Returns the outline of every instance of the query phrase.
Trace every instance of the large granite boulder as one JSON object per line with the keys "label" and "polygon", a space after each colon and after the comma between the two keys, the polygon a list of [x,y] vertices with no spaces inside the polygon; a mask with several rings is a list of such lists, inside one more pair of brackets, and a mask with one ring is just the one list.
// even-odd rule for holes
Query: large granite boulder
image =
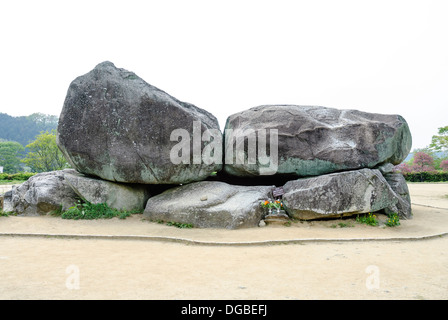
{"label": "large granite boulder", "polygon": [[216,181],[203,181],[189,184],[171,189],[149,199],[146,206],[143,216],[147,219],[155,221],[160,220],[191,224],[196,227],[203,228],[216,228],[237,229],[258,226],[264,214],[264,210],[260,207],[260,202],[269,198],[273,186],[238,186]]}
{"label": "large granite boulder", "polygon": [[106,180],[129,183],[156,184],[178,184],[203,180],[213,172],[222,170],[222,136],[217,119],[210,113],[191,104],[180,101],[161,90],[149,84],[132,72],[115,67],[112,62],[102,62],[90,72],[77,78],[70,84],[59,120],[57,142],[59,147],[71,165],[79,172],[99,177]]}
{"label": "large granite boulder", "polygon": [[77,200],[79,199],[77,195],[65,181],[65,173],[74,171],[70,169],[65,170],[40,173],[30,178],[22,184],[13,187],[13,189],[5,194],[3,211],[8,212],[13,212],[19,215],[34,216],[47,214],[53,211],[62,210],[64,211],[76,204]]}
{"label": "large granite boulder", "polygon": [[287,182],[283,187],[285,193],[283,196],[283,203],[288,214],[292,217],[299,219],[306,220],[326,218],[332,218],[379,211],[390,208],[396,209],[400,196],[395,193],[382,175],[379,170],[373,169],[356,170],[329,174],[308,178],[302,178]]}
{"label": "large granite boulder", "polygon": [[65,174],[65,179],[79,197],[85,201],[95,204],[106,203],[111,208],[123,211],[143,211],[145,207],[146,203],[150,196],[148,186],[144,185],[138,185],[118,183],[108,181],[85,176],[85,175],[73,172]]}
{"label": "large granite boulder", "polygon": [[344,110],[315,106],[281,105],[267,105],[254,108],[229,116],[225,128],[225,160],[224,171],[232,175],[245,177],[276,174],[295,177],[315,176],[333,172],[366,168],[372,168],[385,163],[400,164],[410,152],[412,139],[408,125],[401,116],[370,113],[354,110]]}

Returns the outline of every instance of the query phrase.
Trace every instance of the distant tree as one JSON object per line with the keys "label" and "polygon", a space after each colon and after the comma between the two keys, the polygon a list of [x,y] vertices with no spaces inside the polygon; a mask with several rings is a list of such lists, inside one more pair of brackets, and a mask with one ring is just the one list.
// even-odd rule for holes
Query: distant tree
{"label": "distant tree", "polygon": [[439,128],[438,135],[434,135],[432,138],[432,141],[429,147],[437,151],[448,150],[448,126],[443,127]]}
{"label": "distant tree", "polygon": [[448,171],[448,160],[443,160],[440,164],[440,169],[444,171]]}
{"label": "distant tree", "polygon": [[430,155],[424,152],[418,152],[414,154],[413,162],[411,166],[412,171],[417,172],[424,172],[433,171],[435,170],[434,165],[434,158]]}
{"label": "distant tree", "polygon": [[41,113],[35,113],[26,117],[27,119],[36,124],[37,127],[41,129],[41,131],[45,131],[50,130],[57,127],[58,123],[58,117],[54,115],[49,115]]}
{"label": "distant tree", "polygon": [[56,130],[51,130],[51,132],[46,131],[42,131],[36,138],[36,140],[25,146],[30,150],[25,159],[21,161],[28,166],[35,172],[43,172],[59,170],[63,169],[68,167],[67,161],[57,146],[56,141]]}
{"label": "distant tree", "polygon": [[0,166],[2,166],[5,173],[15,173],[21,171],[21,158],[23,158],[24,147],[20,143],[13,141],[0,141]]}
{"label": "distant tree", "polygon": [[396,166],[395,165],[394,171],[403,173],[403,174],[412,172],[412,168],[408,163],[404,162],[400,164]]}

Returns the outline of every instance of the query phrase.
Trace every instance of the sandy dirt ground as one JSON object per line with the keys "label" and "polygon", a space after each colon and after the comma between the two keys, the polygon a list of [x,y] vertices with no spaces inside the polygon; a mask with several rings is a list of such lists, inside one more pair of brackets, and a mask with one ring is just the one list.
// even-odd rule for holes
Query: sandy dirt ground
{"label": "sandy dirt ground", "polygon": [[138,215],[125,219],[82,221],[65,220],[55,217],[0,217],[0,299],[194,299],[253,299],[257,300],[326,299],[448,299],[448,184],[411,184],[410,188],[413,206],[414,219],[402,220],[400,226],[392,228],[382,226],[374,227],[359,224],[353,219],[336,220],[321,222],[295,222],[288,226],[276,225],[242,230],[180,229],[144,220]]}

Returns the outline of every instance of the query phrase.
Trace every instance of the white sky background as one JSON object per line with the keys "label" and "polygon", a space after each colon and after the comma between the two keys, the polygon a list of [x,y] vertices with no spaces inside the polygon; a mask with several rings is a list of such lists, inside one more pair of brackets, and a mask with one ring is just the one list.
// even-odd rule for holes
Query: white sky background
{"label": "white sky background", "polygon": [[407,120],[413,135],[413,148],[426,147],[439,127],[448,125],[448,1],[410,0],[343,1],[337,0],[290,1],[218,1],[132,1],[62,1],[0,1],[0,111],[15,116],[28,115],[36,111],[59,116],[70,81],[88,72],[102,61],[109,60],[117,66],[134,72],[146,81],[180,100],[191,103],[212,113],[219,119],[222,130],[228,115],[262,104],[289,104],[318,105],[342,109],[356,109],[370,112],[402,115]]}

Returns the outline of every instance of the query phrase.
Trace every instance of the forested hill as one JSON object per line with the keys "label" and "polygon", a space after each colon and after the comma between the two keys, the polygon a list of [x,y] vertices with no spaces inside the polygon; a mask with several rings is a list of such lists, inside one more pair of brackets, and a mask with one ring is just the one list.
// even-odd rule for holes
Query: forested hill
{"label": "forested hill", "polygon": [[14,117],[4,113],[0,113],[0,139],[18,142],[25,146],[35,139],[36,136],[42,131],[50,131],[53,129],[57,129],[58,121],[58,117],[53,115],[48,115],[40,113],[35,113],[31,115],[27,116]]}

